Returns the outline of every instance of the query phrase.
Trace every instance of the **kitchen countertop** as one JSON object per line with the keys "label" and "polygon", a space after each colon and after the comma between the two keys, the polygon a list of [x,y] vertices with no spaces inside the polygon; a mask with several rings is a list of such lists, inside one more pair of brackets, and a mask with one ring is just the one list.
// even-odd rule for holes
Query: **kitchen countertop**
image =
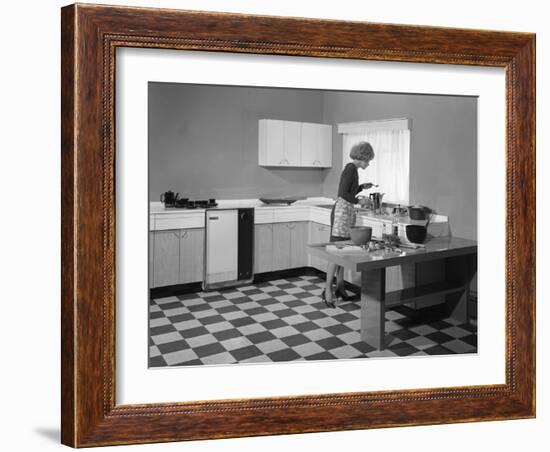
{"label": "kitchen countertop", "polygon": [[[266,204],[258,199],[226,200],[217,200],[218,206],[214,207],[219,209],[238,208],[273,209],[289,209],[299,207],[323,207],[331,208],[334,202],[331,198],[315,197],[299,200],[289,205],[285,204]],[[150,214],[163,214],[186,213],[203,212],[207,209],[201,208],[192,209],[172,208],[165,208],[162,202],[150,202]]]}
{"label": "kitchen countertop", "polygon": [[[218,209],[237,208],[255,208],[255,224],[264,224],[286,222],[311,221],[330,226],[330,213],[334,200],[321,197],[311,197],[303,200],[299,200],[290,205],[271,204],[267,205],[257,199],[235,200],[218,200]],[[165,208],[161,202],[152,202],[150,206],[150,230],[161,230],[195,228],[204,227],[204,216],[206,208],[189,209]],[[392,222],[392,215],[378,215],[369,210],[357,207],[358,225],[367,225],[374,220],[380,224],[387,224]],[[440,223],[443,227],[435,235],[445,235],[448,217],[441,215],[434,215],[431,220],[430,229]],[[427,221],[420,221],[410,220],[407,215],[398,216],[398,223],[403,227],[409,224],[420,224],[424,225]]]}

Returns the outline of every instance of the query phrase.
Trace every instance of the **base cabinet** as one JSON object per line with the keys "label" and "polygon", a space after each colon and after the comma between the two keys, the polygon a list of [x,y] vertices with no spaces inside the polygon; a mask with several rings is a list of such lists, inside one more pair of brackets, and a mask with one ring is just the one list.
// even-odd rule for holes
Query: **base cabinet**
{"label": "base cabinet", "polygon": [[152,261],[153,265],[151,287],[160,287],[178,284],[179,280],[179,254],[180,230],[165,230],[163,231],[155,231],[152,235],[153,245],[152,243],[153,257]]}
{"label": "base cabinet", "polygon": [[150,231],[150,254],[149,263],[150,287],[153,288],[202,281],[203,277],[204,231],[203,227],[194,229]]}
{"label": "base cabinet", "polygon": [[291,268],[290,250],[291,246],[291,231],[289,227],[289,223],[273,223],[273,271],[282,270]]}
{"label": "base cabinet", "polygon": [[308,222],[282,222],[284,223],[262,224],[255,224],[255,252],[254,273],[260,273],[282,270],[307,266]]}
{"label": "base cabinet", "polygon": [[288,227],[290,231],[290,264],[291,268],[295,268],[307,266],[307,260],[308,252],[307,254],[308,232],[308,222],[294,222],[292,223],[288,223]]}
{"label": "base cabinet", "polygon": [[179,250],[180,254],[179,275],[179,283],[181,284],[202,281],[204,277],[204,242],[205,238],[204,229],[186,229],[180,231],[180,245]]}

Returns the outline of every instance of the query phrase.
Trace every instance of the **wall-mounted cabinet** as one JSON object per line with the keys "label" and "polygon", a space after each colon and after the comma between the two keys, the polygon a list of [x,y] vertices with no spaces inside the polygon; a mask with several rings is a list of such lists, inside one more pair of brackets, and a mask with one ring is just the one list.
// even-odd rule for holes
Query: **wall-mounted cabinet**
{"label": "wall-mounted cabinet", "polygon": [[289,167],[309,167],[328,168],[332,166],[332,125],[264,119],[259,121],[259,166]]}

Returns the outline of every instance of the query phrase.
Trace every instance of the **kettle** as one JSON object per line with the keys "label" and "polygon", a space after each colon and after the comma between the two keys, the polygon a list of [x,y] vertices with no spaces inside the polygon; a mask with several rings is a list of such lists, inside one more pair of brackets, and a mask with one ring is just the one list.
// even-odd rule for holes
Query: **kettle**
{"label": "kettle", "polygon": [[160,201],[164,203],[166,208],[168,206],[172,206],[175,204],[179,197],[179,193],[175,193],[172,191],[168,191],[166,192],[161,194],[160,197]]}
{"label": "kettle", "polygon": [[372,206],[375,211],[379,211],[382,205],[382,199],[384,195],[384,193],[374,192],[376,193],[371,193],[369,194],[369,198],[372,204]]}

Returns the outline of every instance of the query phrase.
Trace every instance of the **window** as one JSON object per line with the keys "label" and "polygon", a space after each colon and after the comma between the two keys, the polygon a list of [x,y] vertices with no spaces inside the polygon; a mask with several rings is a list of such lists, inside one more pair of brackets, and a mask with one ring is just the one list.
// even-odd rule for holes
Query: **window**
{"label": "window", "polygon": [[338,125],[338,133],[343,134],[343,167],[351,161],[349,154],[352,146],[361,141],[368,141],[372,146],[376,157],[365,170],[359,169],[359,183],[371,182],[380,186],[363,191],[361,195],[366,195],[371,192],[384,192],[384,201],[398,204],[409,205],[409,170],[410,148],[410,121],[406,119],[392,119],[388,120],[357,122]]}

